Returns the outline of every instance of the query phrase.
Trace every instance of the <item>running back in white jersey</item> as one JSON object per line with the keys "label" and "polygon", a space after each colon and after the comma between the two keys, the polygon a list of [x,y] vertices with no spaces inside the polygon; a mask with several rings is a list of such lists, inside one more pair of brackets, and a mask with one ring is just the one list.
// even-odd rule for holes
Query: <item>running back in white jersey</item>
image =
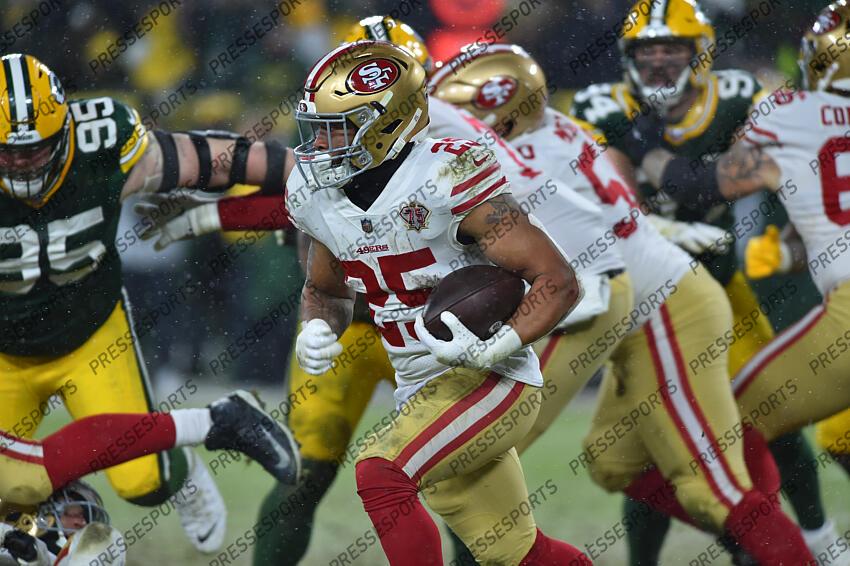
{"label": "running back in white jersey", "polygon": [[[297,227],[326,246],[340,261],[349,287],[366,296],[372,316],[382,335],[383,342],[396,373],[397,386],[396,398],[400,403],[429,380],[447,371],[449,367],[440,363],[416,337],[414,323],[434,286],[445,276],[462,266],[489,263],[476,245],[464,245],[457,240],[457,227],[472,209],[492,198],[510,191],[510,186],[492,152],[470,141],[427,139],[415,146],[368,210],[364,211],[353,204],[340,189],[312,190],[298,171],[294,169],[287,182],[286,198],[288,210]],[[536,386],[543,383],[537,359],[530,347],[526,347],[491,369],[501,375]]]}
{"label": "running back in white jersey", "polygon": [[548,108],[542,125],[537,129],[515,138],[512,143],[527,163],[534,167],[540,167],[552,173],[572,187],[582,196],[598,204],[602,209],[607,229],[604,236],[573,257],[573,262],[592,262],[601,249],[619,242],[632,283],[635,296],[635,306],[639,311],[638,325],[645,321],[659,301],[663,302],[689,268],[691,260],[686,253],[660,235],[640,211],[636,198],[607,155],[593,152],[597,145],[591,135],[572,119],[554,109]]}
{"label": "running back in white jersey", "polygon": [[[491,128],[466,111],[435,97],[429,97],[429,135],[440,138],[451,137],[473,140],[494,152],[504,174],[512,186],[512,194],[524,212],[532,215],[540,221],[549,235],[566,253],[574,270],[581,276],[594,275],[625,269],[625,263],[618,245],[614,242],[602,247],[593,245],[597,240],[604,239],[607,225],[601,209],[594,202],[582,197],[567,183],[555,173],[537,164],[531,165],[522,158],[511,145],[498,136]],[[592,260],[580,262],[575,258],[589,248],[593,248],[597,251]]]}
{"label": "running back in white jersey", "polygon": [[782,174],[780,187],[772,187],[783,200],[791,221],[801,236],[805,245],[810,273],[821,293],[825,295],[838,284],[850,278],[850,98],[823,92],[799,92],[777,97],[778,105],[746,125],[742,142],[762,148],[780,167]]}

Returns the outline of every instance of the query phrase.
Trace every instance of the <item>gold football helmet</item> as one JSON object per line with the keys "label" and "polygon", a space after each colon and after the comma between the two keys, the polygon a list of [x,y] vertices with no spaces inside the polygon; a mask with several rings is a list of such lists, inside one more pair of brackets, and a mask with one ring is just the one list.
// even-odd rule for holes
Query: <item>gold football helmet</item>
{"label": "gold football helmet", "polygon": [[803,37],[799,62],[802,71],[803,87],[807,90],[821,90],[839,91],[850,95],[850,56],[846,44],[850,27],[850,8],[845,0],[839,0],[826,7],[818,16],[816,21]]}
{"label": "gold football helmet", "polygon": [[509,140],[537,127],[542,121],[547,104],[548,95],[545,75],[541,67],[525,50],[518,46],[497,44],[476,52],[472,46],[465,46],[459,54],[441,66],[432,77],[429,88],[431,94],[454,105],[465,109],[491,127],[502,137]]}
{"label": "gold football helmet", "polygon": [[339,187],[355,176],[398,156],[407,143],[425,138],[429,121],[425,70],[408,51],[384,41],[361,41],[340,46],[321,59],[310,72],[305,83],[304,98],[299,104],[295,114],[302,142],[294,151],[299,170],[308,183],[319,188]]}
{"label": "gold football helmet", "polygon": [[368,40],[387,41],[407,50],[422,64],[429,76],[433,70],[433,62],[423,39],[413,28],[401,21],[388,16],[372,16],[363,19],[353,26],[344,39],[344,43],[352,43],[357,41]]}
{"label": "gold football helmet", "polygon": [[58,185],[64,165],[72,148],[70,114],[64,91],[58,77],[46,66],[30,55],[12,54],[1,57],[2,67],[0,74],[0,188],[12,196],[37,205],[42,203]]}
{"label": "gold football helmet", "polygon": [[646,84],[641,78],[634,56],[635,48],[642,43],[657,42],[685,42],[693,47],[694,52],[691,64],[686,66],[674,82],[676,88],[673,94],[662,97],[654,96],[663,111],[675,105],[685,93],[687,87],[701,88],[708,83],[713,62],[709,49],[715,42],[715,31],[710,21],[700,8],[696,0],[640,0],[631,9],[623,25],[623,33],[619,41],[619,46],[625,71],[625,80],[635,94],[645,100],[649,100],[651,95],[656,93],[657,88]]}

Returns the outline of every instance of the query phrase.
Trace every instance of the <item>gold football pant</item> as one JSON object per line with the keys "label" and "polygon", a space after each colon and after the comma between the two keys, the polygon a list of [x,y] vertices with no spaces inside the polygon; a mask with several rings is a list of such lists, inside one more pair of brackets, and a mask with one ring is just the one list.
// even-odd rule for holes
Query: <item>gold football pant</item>
{"label": "gold football pant", "polygon": [[594,374],[610,357],[624,336],[615,331],[616,324],[628,317],[633,305],[633,290],[627,272],[610,279],[611,296],[608,310],[591,320],[567,329],[562,333],[555,333],[535,343],[535,350],[539,357],[545,383],[543,389],[544,400],[531,432],[517,444],[516,449],[520,455],[541,435],[548,429],[561,412]]}
{"label": "gold football pant", "polygon": [[335,359],[332,369],[320,376],[313,376],[305,372],[298,364],[294,354],[290,361],[289,388],[290,409],[288,420],[293,435],[300,445],[302,458],[337,462],[342,460],[352,436],[377,385],[381,380],[385,380],[394,386],[394,371],[383,347],[379,333],[373,324],[354,321],[339,339],[344,351]]}
{"label": "gold football pant", "polygon": [[724,287],[732,309],[734,329],[740,329],[729,349],[728,357],[729,375],[734,376],[752,357],[772,340],[774,335],[772,326],[767,316],[762,310],[758,300],[741,271],[736,271],[731,279]]}
{"label": "gold football pant", "polygon": [[[125,308],[125,299],[117,304],[107,321],[81,346],[69,354],[57,357],[14,356],[0,353],[0,403],[4,409],[0,413],[0,429],[21,438],[32,438],[41,420],[53,407],[48,398],[57,393],[74,419],[102,413],[145,413],[154,410],[144,363]],[[143,457],[106,470],[107,477],[119,496],[125,499],[136,499],[154,492],[161,487],[166,454]]]}
{"label": "gold football pant", "polygon": [[[0,430],[0,508],[6,505],[34,506],[40,504],[50,496],[53,490],[47,471],[43,464],[43,454],[41,446],[37,443],[25,441],[7,434]],[[0,509],[1,518],[4,510]]]}
{"label": "gold football pant", "polygon": [[729,384],[726,351],[721,351],[697,371],[689,362],[695,359],[732,325],[732,314],[723,289],[703,267],[682,277],[664,305],[655,311],[640,331],[626,338],[612,357],[613,369],[604,378],[591,430],[585,439],[583,452],[576,461],[589,469],[593,480],[609,491],[623,490],[647,467],[654,464],[667,481],[674,486],[677,499],[694,520],[719,533],[732,509],[752,487],[744,462],[740,436],[743,432]]}
{"label": "gold football pant", "polygon": [[[765,436],[768,441],[840,412],[850,407],[850,355],[847,351],[850,344],[850,282],[844,282],[827,296],[823,304],[817,306],[796,323],[781,333],[749,362],[734,379],[733,386],[743,418],[752,422]],[[846,434],[846,427],[838,436]]]}
{"label": "gold football pant", "polygon": [[531,509],[540,502],[538,493],[530,497],[514,445],[529,432],[542,401],[541,389],[490,373],[456,367],[429,382],[400,408],[394,420],[376,433],[377,441],[360,454],[358,461],[378,457],[392,462],[416,483],[430,508],[438,513],[467,546],[480,564],[516,566],[531,549],[536,537],[536,526]]}

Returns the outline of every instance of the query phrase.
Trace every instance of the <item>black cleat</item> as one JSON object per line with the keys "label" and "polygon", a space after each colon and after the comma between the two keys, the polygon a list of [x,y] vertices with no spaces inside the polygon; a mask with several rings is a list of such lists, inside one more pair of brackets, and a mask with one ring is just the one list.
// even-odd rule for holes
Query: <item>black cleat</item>
{"label": "black cleat", "polygon": [[256,398],[250,392],[238,390],[228,396],[209,405],[213,425],[205,440],[204,446],[209,450],[226,449],[237,450],[260,464],[281,483],[291,485],[296,484],[301,474],[301,462],[299,448],[288,428],[275,420],[261,408]]}

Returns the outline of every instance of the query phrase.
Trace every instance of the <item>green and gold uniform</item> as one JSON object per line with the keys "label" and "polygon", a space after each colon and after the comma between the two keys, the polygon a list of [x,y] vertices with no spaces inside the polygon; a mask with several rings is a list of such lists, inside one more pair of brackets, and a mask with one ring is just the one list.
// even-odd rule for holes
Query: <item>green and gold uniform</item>
{"label": "green and gold uniform", "polygon": [[[148,137],[136,111],[109,97],[70,101],[70,147],[58,185],[39,208],[7,195],[6,187],[0,195],[0,400],[0,428],[25,439],[33,436],[44,413],[42,409],[50,395],[59,394],[74,419],[100,413],[143,413],[154,409],[144,364],[134,332],[129,305],[122,291],[121,263],[115,238],[121,210],[121,191],[132,169],[148,148]],[[185,459],[175,451],[173,457],[152,455],[107,470],[108,479],[121,497],[142,504],[155,504],[165,499],[185,478]],[[163,468],[167,463],[176,468],[167,474]],[[163,478],[168,476],[171,487],[163,485]]]}
{"label": "green and gold uniform", "polygon": [[[746,121],[751,105],[765,94],[758,82],[750,73],[740,70],[711,71],[706,85],[681,121],[666,127],[664,147],[677,155],[683,155],[697,162],[705,156],[717,156],[729,147],[736,129]],[[759,313],[759,302],[738,267],[735,252],[720,255],[702,254],[699,258],[721,285],[725,287],[731,303],[736,328],[755,326],[731,345],[729,352],[730,375],[734,375],[753,355],[773,337],[773,331],[766,316],[757,315],[753,322],[753,313]],[[587,122],[604,135],[606,144],[618,149],[624,136],[632,131],[631,121],[640,111],[640,107],[626,83],[592,85],[576,93],[571,113],[581,120]],[[734,233],[735,216],[731,207],[723,204],[698,212],[678,207],[670,198],[658,198],[656,189],[647,183],[640,183],[639,189],[642,197],[657,214],[685,222],[705,222]]]}

